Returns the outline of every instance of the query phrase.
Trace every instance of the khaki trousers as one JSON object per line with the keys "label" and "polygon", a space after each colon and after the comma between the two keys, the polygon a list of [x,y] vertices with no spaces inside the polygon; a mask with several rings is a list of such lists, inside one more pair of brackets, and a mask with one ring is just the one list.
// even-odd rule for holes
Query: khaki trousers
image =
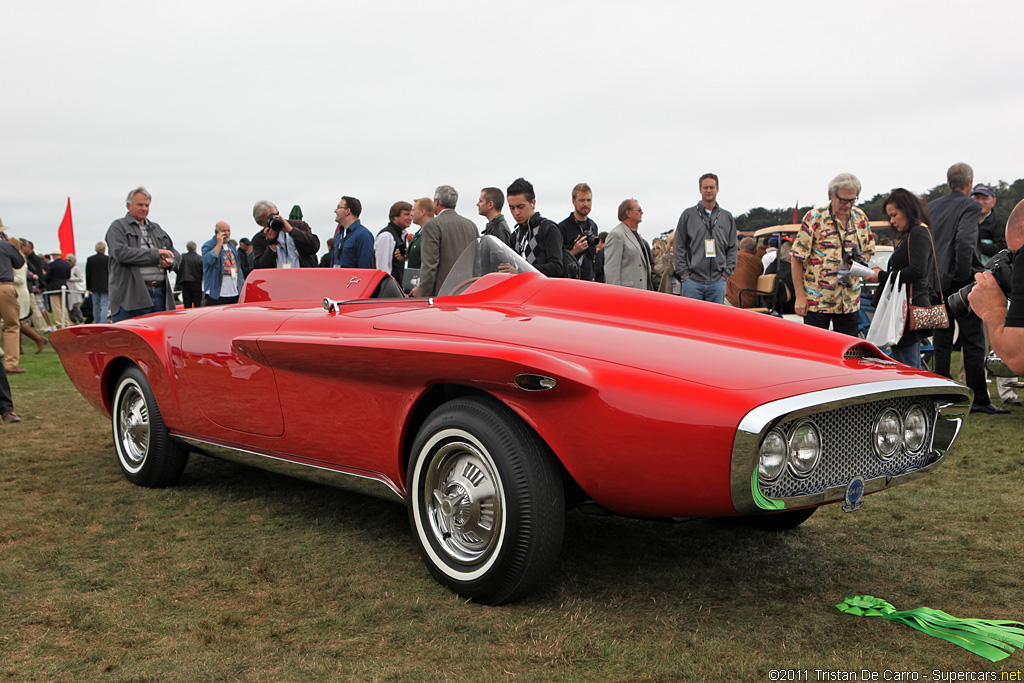
{"label": "khaki trousers", "polygon": [[69,322],[67,316],[67,312],[64,310],[62,294],[50,294],[49,298],[51,318],[52,324],[57,328],[61,328],[69,326]]}
{"label": "khaki trousers", "polygon": [[11,369],[17,367],[20,359],[20,307],[15,288],[11,282],[0,282],[0,322],[3,328],[3,343],[0,349],[4,355],[4,363],[5,369]]}

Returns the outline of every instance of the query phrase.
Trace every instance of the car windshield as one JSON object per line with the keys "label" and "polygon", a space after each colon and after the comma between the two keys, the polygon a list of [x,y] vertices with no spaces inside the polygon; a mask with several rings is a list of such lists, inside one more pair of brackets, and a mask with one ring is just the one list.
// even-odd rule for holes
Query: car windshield
{"label": "car windshield", "polygon": [[[526,272],[539,272],[508,246],[493,236],[483,236],[478,238],[466,248],[449,273],[439,291],[438,296],[457,295],[466,289],[471,282],[484,275],[497,272],[521,273]],[[499,269],[503,264],[512,267],[507,269]]]}

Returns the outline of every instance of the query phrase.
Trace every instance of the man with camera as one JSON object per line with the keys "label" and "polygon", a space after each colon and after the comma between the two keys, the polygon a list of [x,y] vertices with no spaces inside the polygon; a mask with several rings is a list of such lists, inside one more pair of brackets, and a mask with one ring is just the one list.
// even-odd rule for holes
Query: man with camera
{"label": "man with camera", "polygon": [[317,253],[320,247],[319,238],[314,234],[308,224],[300,220],[286,220],[282,218],[276,206],[271,202],[262,199],[253,206],[253,220],[263,229],[252,237],[253,268],[284,268],[317,267]]}
{"label": "man with camera", "polygon": [[[985,266],[996,255],[1007,248],[1005,235],[1006,219],[994,209],[998,199],[991,185],[978,183],[973,187],[972,198],[982,206],[982,213],[979,222],[979,248],[982,262]],[[998,396],[1002,402],[1011,405],[1021,405],[1016,387],[1017,377],[994,377]],[[964,373],[960,372],[960,382],[964,381]]]}
{"label": "man with camera", "polygon": [[[794,311],[806,324],[856,337],[859,333],[861,278],[850,273],[854,263],[865,264],[874,255],[875,237],[865,213],[855,206],[863,184],[851,173],[840,173],[827,184],[829,202],[806,213],[792,246],[790,264],[795,291]],[[675,249],[679,249],[679,236],[677,232]]]}
{"label": "man with camera", "polygon": [[575,260],[578,265],[579,279],[591,281],[595,280],[595,260],[597,253],[597,245],[599,241],[597,224],[589,217],[592,207],[592,191],[587,183],[579,183],[572,190],[571,197],[574,211],[558,225],[563,241],[563,246],[569,253],[567,257]]}
{"label": "man with camera", "polygon": [[[1019,374],[1024,374],[1024,268],[1018,262],[1016,269],[1010,267],[1010,290],[1006,290],[1006,276],[1001,273],[999,277],[988,271],[975,274],[975,285],[968,295],[968,300],[974,313],[984,322],[991,347],[1009,368]],[[1006,242],[1014,257],[1009,262],[1019,261],[1024,249],[1024,200],[1016,205],[1006,223]],[[1009,310],[1007,310],[1007,295],[1009,299]]]}

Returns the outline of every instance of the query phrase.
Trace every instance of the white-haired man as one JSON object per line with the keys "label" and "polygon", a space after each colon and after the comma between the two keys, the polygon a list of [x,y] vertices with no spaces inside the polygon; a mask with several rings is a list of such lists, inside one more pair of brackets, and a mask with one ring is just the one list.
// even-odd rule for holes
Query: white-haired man
{"label": "white-haired man", "polygon": [[649,246],[637,232],[639,225],[643,218],[643,211],[636,199],[627,199],[620,203],[617,214],[621,223],[608,233],[605,249],[605,282],[611,284],[645,290],[651,289],[651,279],[653,256]]}
{"label": "white-haired man", "polygon": [[320,248],[320,241],[308,224],[301,220],[287,220],[282,218],[275,204],[262,199],[253,206],[253,219],[261,229],[251,239],[254,268],[285,268],[318,267],[317,253]]}
{"label": "white-haired man", "polygon": [[451,185],[441,185],[435,189],[434,204],[436,216],[423,227],[421,241],[421,265],[419,285],[412,290],[412,296],[436,296],[448,274],[461,254],[478,237],[478,229],[475,223],[455,212],[458,196],[457,192]]}
{"label": "white-haired man", "polygon": [[804,318],[806,324],[858,337],[861,278],[849,275],[849,267],[855,256],[869,262],[875,251],[875,238],[865,213],[854,206],[862,187],[860,182],[853,174],[841,173],[831,180],[828,186],[829,203],[811,210],[806,214],[792,247],[791,256],[792,275],[795,288],[795,312]]}

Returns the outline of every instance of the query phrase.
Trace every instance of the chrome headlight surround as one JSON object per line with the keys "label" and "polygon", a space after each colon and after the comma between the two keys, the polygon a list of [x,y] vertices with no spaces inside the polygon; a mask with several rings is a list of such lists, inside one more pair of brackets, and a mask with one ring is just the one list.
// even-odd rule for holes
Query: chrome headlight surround
{"label": "chrome headlight surround", "polygon": [[903,425],[902,417],[898,411],[891,407],[887,407],[878,414],[873,423],[871,433],[872,443],[876,456],[885,463],[891,460],[898,452],[904,440]]}
{"label": "chrome headlight surround", "polygon": [[774,481],[784,471],[788,458],[788,443],[783,433],[778,429],[772,429],[762,440],[759,452],[758,469],[758,476],[760,480],[768,482]]}
{"label": "chrome headlight surround", "polygon": [[916,455],[922,453],[927,444],[928,422],[927,413],[921,404],[915,403],[907,407],[903,415],[903,445],[907,452]]}
{"label": "chrome headlight surround", "polygon": [[[818,491],[792,490],[783,494],[766,490],[769,484],[757,479],[759,449],[765,437],[771,430],[801,418],[854,407],[863,403],[902,398],[910,399],[900,406],[901,413],[910,403],[921,402],[930,418],[925,448],[918,457],[922,460],[912,469],[893,476],[882,474],[864,480],[866,493],[872,493],[925,476],[943,463],[946,455],[961,434],[972,400],[971,390],[946,378],[932,376],[924,377],[893,379],[840,386],[779,399],[753,408],[741,418],[734,438],[730,470],[730,491],[734,508],[741,514],[756,514],[779,508],[758,503],[757,490],[751,487],[760,483],[762,494],[790,509],[839,501],[843,500],[847,482]],[[861,422],[864,465],[876,458],[871,442],[870,426],[877,413],[873,411]],[[824,461],[809,480],[816,476]]]}
{"label": "chrome headlight surround", "polygon": [[798,478],[805,478],[811,474],[820,460],[822,452],[821,439],[817,426],[812,420],[805,419],[798,422],[791,430],[787,444],[788,448],[788,462],[791,472]]}

